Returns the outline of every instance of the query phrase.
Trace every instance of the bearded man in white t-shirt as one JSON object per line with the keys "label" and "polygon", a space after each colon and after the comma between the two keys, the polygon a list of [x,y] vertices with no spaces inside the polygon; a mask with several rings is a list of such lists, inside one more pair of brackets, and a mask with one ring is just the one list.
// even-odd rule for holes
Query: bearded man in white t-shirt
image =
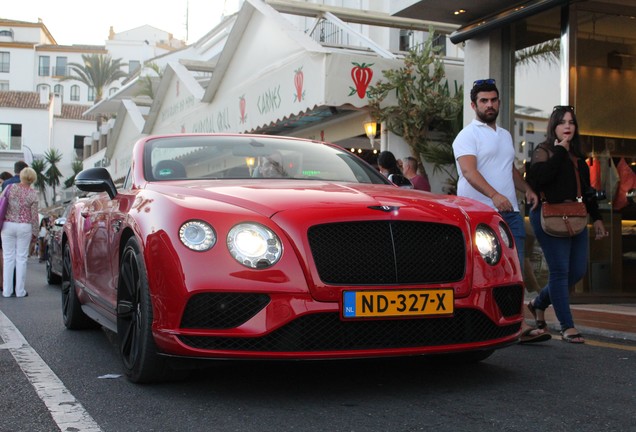
{"label": "bearded man in white t-shirt", "polygon": [[[513,141],[510,132],[496,125],[500,104],[499,93],[494,78],[474,81],[470,94],[472,107],[477,117],[459,133],[452,144],[459,176],[456,195],[474,199],[487,205],[500,213],[508,225],[513,235],[517,249],[521,269],[523,269],[525,241],[525,226],[519,211],[516,190],[525,193],[526,200],[534,209],[538,203],[538,197],[526,182],[514,165],[515,153]],[[549,332],[525,326],[520,342],[536,342],[550,339]]]}

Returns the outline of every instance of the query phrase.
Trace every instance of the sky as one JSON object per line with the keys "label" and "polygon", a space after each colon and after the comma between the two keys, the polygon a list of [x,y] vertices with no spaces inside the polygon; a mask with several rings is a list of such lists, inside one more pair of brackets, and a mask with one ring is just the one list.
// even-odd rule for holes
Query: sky
{"label": "sky", "polygon": [[[0,10],[0,17],[19,21],[36,22],[40,18],[58,44],[63,45],[81,44],[104,45],[108,37],[110,26],[113,26],[115,33],[121,32],[145,25],[149,25],[171,33],[176,38],[192,44],[218,24],[224,13],[228,15],[238,11],[239,0],[109,0],[104,2],[87,0],[3,0]],[[186,21],[189,25],[186,33]]]}

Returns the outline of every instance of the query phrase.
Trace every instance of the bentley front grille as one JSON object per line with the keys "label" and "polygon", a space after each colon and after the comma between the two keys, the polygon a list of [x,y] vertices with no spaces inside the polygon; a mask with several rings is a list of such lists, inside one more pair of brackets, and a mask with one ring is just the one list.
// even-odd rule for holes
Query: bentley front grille
{"label": "bentley front grille", "polygon": [[351,222],[317,225],[310,228],[308,234],[311,251],[321,279],[324,283],[348,285],[422,284],[454,282],[462,279],[465,271],[466,255],[464,239],[461,229],[454,226],[438,223],[427,223],[407,221],[370,221],[366,222]]}

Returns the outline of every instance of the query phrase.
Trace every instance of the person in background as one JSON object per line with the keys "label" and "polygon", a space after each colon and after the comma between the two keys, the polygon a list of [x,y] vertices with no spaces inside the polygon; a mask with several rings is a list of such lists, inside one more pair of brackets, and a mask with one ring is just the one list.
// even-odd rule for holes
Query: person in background
{"label": "person in background", "polygon": [[417,190],[429,191],[430,193],[431,189],[430,184],[427,176],[423,169],[419,171],[422,171],[422,175],[418,174],[418,162],[416,158],[411,156],[409,156],[403,159],[403,166],[402,170],[405,177],[413,184],[413,188]]}
{"label": "person in background", "polygon": [[[0,186],[7,180],[13,177],[12,176],[8,171],[3,171],[5,172],[0,173]],[[2,274],[3,265],[3,261],[1,258],[0,260],[0,274]],[[1,238],[0,241],[0,252],[1,254],[2,247]],[[2,288],[2,281],[0,277],[0,288]]]}
{"label": "person in background", "polygon": [[1,186],[4,182],[12,177],[14,177],[7,171],[2,171],[4,172],[0,173],[0,184]]}
{"label": "person in background", "polygon": [[39,227],[38,204],[38,196],[36,191],[30,187],[36,180],[36,172],[31,168],[27,167],[20,170],[20,182],[2,193],[7,193],[8,204],[7,211],[0,235],[2,239],[4,268],[3,269],[3,297],[10,297],[13,284],[13,276],[15,268],[15,293],[17,297],[25,297],[29,294],[25,291],[26,270],[30,243],[37,238]]}
{"label": "person in background", "polygon": [[39,263],[45,262],[46,258],[46,245],[48,236],[49,222],[49,218],[42,218],[38,235],[38,253]]}
{"label": "person in background", "polygon": [[403,174],[393,153],[387,150],[380,152],[377,160],[379,171],[393,183],[401,187],[412,188],[412,184]]}
{"label": "person in background", "polygon": [[28,165],[27,163],[21,160],[14,162],[14,171],[15,175],[3,181],[2,186],[2,191],[4,191],[9,184],[18,183],[20,183],[20,174],[21,170],[29,166]]}
{"label": "person in background", "polygon": [[[500,106],[499,92],[493,79],[483,79],[474,81],[470,94],[472,108],[477,117],[458,134],[452,145],[459,175],[457,195],[474,199],[498,211],[509,226],[513,236],[518,255],[521,273],[522,275],[525,251],[525,228],[523,219],[520,214],[515,190],[525,193],[526,201],[535,209],[538,203],[538,197],[514,165],[515,152],[511,134],[496,124]],[[522,325],[521,344],[549,340],[551,336],[546,328],[533,328],[526,324],[524,319]]]}
{"label": "person in background", "polygon": [[281,152],[274,152],[267,156],[262,158],[260,168],[260,172],[259,176],[266,178],[278,178],[287,177],[288,175],[286,172],[285,167],[283,163],[283,158]]}
{"label": "person in background", "polygon": [[[546,141],[542,143],[534,150],[527,178],[531,185],[548,203],[557,203],[576,200],[582,198],[585,203],[587,211],[593,221],[593,227],[596,241],[608,235],[598,208],[595,191],[591,189],[589,168],[585,161],[586,156],[582,152],[577,120],[572,106],[555,106],[548,123]],[[556,237],[546,234],[541,225],[541,204],[530,212],[530,221],[536,237],[540,244],[549,269],[549,279],[547,284],[533,301],[529,302],[527,306],[539,326],[545,325],[544,312],[551,304],[560,323],[562,341],[580,344],[586,341],[575,327],[569,303],[569,287],[575,285],[586,273],[588,261],[588,231],[587,227],[580,233],[572,237]],[[581,192],[584,197],[577,197],[577,170],[579,174]]]}

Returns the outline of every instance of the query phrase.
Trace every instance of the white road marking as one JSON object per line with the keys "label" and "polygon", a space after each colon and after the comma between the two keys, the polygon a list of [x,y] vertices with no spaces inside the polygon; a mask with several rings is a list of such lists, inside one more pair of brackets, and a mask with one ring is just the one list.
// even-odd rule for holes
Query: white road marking
{"label": "white road marking", "polygon": [[0,349],[8,349],[36,391],[40,398],[44,402],[60,430],[65,431],[99,432],[103,431],[83,407],[65,387],[60,380],[39,355],[28,343],[21,333],[7,317],[0,310],[0,336],[5,343],[0,345]]}

